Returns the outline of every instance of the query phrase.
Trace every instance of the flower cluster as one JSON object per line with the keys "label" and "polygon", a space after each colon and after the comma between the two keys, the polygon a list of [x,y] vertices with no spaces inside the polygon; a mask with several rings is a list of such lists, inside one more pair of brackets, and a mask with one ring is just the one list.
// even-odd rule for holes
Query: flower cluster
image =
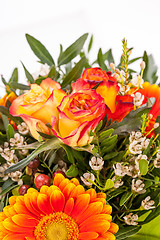
{"label": "flower cluster", "polygon": [[[85,34],[65,50],[60,53],[57,64],[44,46],[37,40],[30,35],[26,35],[28,41],[35,54],[40,58],[41,66],[40,71],[35,74],[30,74],[24,66],[28,84],[18,84],[17,69],[13,72],[11,80],[7,81],[2,77],[3,82],[6,88],[6,95],[0,99],[0,197],[1,201],[0,226],[0,240],[20,239],[27,240],[31,239],[36,240],[64,239],[69,240],[88,239],[114,240],[118,234],[118,225],[120,229],[120,234],[124,232],[131,234],[139,230],[141,225],[147,223],[155,217],[160,200],[159,180],[160,176],[160,138],[159,134],[160,112],[160,88],[156,83],[157,77],[155,72],[148,74],[151,70],[151,64],[145,64],[146,59],[150,61],[145,52],[140,64],[140,75],[128,66],[141,58],[130,59],[131,49],[127,49],[127,42],[123,40],[123,52],[119,64],[115,64],[111,49],[103,55],[100,48],[96,61],[92,64],[88,61],[87,53],[81,49],[88,35]],[[72,61],[76,56],[80,58],[79,62]],[[127,225],[131,225],[129,229],[134,230],[128,232]],[[87,50],[90,51],[92,39]],[[42,55],[38,55],[37,51],[42,51]],[[111,211],[114,223],[112,224]],[[119,238],[123,239],[123,233]],[[151,79],[147,78],[152,75]]]}

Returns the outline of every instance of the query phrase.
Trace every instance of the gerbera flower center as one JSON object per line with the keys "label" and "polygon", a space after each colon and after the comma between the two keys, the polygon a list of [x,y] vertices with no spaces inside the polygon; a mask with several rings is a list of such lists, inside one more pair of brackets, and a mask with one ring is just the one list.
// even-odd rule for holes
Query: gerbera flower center
{"label": "gerbera flower center", "polygon": [[36,240],[78,240],[79,235],[79,231],[78,226],[74,220],[73,218],[62,212],[58,212],[48,215],[44,216],[39,222],[35,229],[34,233]]}

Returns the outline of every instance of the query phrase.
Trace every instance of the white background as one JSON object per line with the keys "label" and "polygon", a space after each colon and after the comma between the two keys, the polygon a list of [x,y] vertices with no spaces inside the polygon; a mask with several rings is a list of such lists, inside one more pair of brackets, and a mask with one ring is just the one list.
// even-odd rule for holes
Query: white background
{"label": "white background", "polygon": [[[157,66],[160,68],[160,0],[84,0],[33,0],[0,0],[0,73],[8,80],[14,68],[19,67],[20,82],[25,82],[25,76],[20,61],[22,61],[28,70],[32,73],[39,69],[39,65],[37,62],[37,58],[32,52],[25,38],[25,33],[32,35],[43,43],[56,61],[59,53],[59,48],[60,42],[66,48],[79,37],[86,32],[94,35],[94,43],[92,52],[90,57],[95,59],[99,48],[101,47],[103,52],[107,51],[109,48],[113,48],[113,54],[118,64],[121,53],[121,40],[125,37],[128,41],[128,47],[134,47],[133,57],[142,56],[145,49],[148,54],[153,54]],[[4,90],[0,81],[0,95],[3,95]],[[136,66],[139,73],[139,67]]]}

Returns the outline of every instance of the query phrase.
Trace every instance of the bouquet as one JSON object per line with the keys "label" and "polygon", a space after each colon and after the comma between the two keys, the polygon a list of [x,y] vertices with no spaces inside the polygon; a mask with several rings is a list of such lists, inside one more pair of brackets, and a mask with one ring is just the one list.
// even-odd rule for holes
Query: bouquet
{"label": "bouquet", "polygon": [[[26,84],[18,83],[18,69],[15,68],[9,81],[1,76],[2,81],[6,89],[6,94],[0,98],[0,227],[0,240],[76,240],[95,239],[100,240],[143,239],[148,235],[150,240],[159,239],[160,207],[160,135],[160,88],[157,83],[157,68],[151,55],[147,55],[145,50],[143,57],[131,58],[132,48],[128,48],[126,39],[122,39],[122,53],[119,64],[115,64],[111,49],[104,53],[100,48],[96,59],[92,64],[89,59],[89,54],[92,48],[93,36],[89,39],[88,46],[83,47],[89,34],[84,34],[65,50],[60,44],[60,53],[56,64],[44,45],[32,36],[26,34],[27,41],[41,64],[39,73],[31,74],[22,62],[26,77]],[[140,61],[139,74],[129,66],[136,61]]]}

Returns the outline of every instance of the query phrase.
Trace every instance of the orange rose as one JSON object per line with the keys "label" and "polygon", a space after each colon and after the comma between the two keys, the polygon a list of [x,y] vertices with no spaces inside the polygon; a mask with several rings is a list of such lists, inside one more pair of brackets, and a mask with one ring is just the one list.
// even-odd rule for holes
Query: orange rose
{"label": "orange rose", "polygon": [[69,95],[64,97],[58,109],[59,115],[58,122],[55,116],[52,121],[53,131],[54,134],[61,139],[64,143],[73,147],[76,146],[84,146],[88,144],[93,140],[93,136],[90,135],[91,130],[94,131],[99,122],[104,118],[106,111],[104,100],[99,94],[97,94],[95,90],[89,89],[83,89],[76,92],[74,91]]}
{"label": "orange rose", "polygon": [[39,135],[37,131],[40,131],[47,134],[51,134],[49,129],[46,125],[47,123],[51,124],[51,120],[52,116],[58,118],[58,112],[57,107],[60,103],[63,97],[66,95],[64,91],[61,90],[61,88],[60,84],[56,82],[49,78],[47,78],[41,82],[40,86],[36,84],[31,84],[31,89],[22,95],[21,95],[14,100],[10,108],[10,113],[14,116],[20,116],[26,123],[29,127],[30,131],[34,138],[38,139]]}
{"label": "orange rose", "polygon": [[[17,98],[16,94],[13,92],[12,92],[8,95],[6,93],[3,97],[3,98],[0,99],[0,106],[2,106],[6,107],[7,105],[8,100],[11,104],[13,101],[13,100]],[[0,120],[1,118],[1,113],[0,115]]]}
{"label": "orange rose", "polygon": [[113,77],[111,76],[111,72],[107,72],[103,71],[99,68],[88,68],[90,69],[85,69],[82,75],[82,78],[78,79],[75,83],[72,83],[72,87],[73,91],[78,91],[81,89],[89,89],[95,87],[97,84],[96,92],[100,94],[104,99],[105,103],[107,107],[107,115],[108,121],[110,118],[112,122],[116,120],[121,121],[129,112],[133,110],[133,97],[126,95],[128,96],[122,96],[118,95],[119,91],[119,88],[117,80]]}

